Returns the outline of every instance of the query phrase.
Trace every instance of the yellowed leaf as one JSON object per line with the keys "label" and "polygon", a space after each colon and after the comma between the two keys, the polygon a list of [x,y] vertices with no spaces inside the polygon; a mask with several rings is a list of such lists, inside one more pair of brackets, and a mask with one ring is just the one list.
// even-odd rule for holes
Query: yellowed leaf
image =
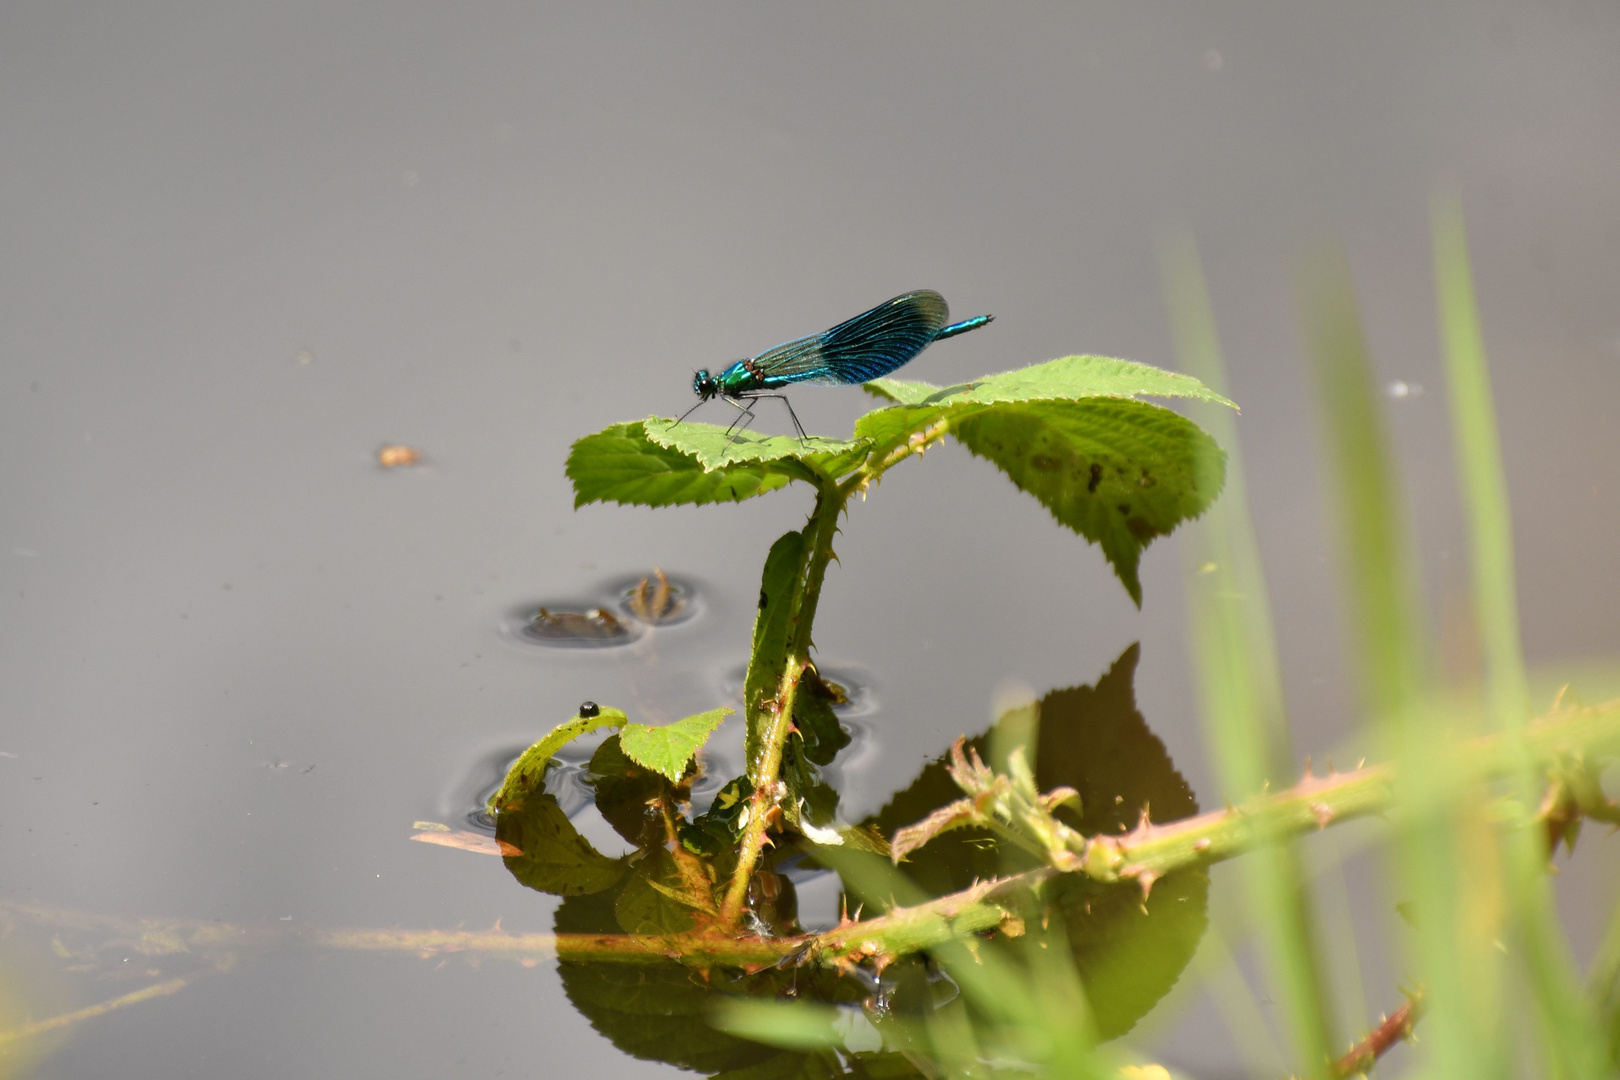
{"label": "yellowed leaf", "polygon": [[509,857],[521,855],[520,849],[509,843],[484,834],[465,830],[450,832],[421,832],[411,835],[411,840],[468,851],[473,853]]}

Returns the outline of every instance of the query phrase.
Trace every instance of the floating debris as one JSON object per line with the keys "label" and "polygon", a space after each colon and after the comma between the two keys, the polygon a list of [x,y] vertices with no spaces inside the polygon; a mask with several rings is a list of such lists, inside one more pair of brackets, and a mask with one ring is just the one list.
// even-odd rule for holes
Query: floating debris
{"label": "floating debris", "polygon": [[635,638],[636,632],[631,626],[603,607],[591,607],[582,612],[568,611],[554,611],[542,606],[522,630],[530,638],[550,644],[609,645],[625,643]]}
{"label": "floating debris", "polygon": [[463,830],[462,831],[435,831],[418,831],[410,836],[411,840],[480,854],[510,857],[521,855],[521,850],[511,843],[484,834]]}
{"label": "floating debris", "polygon": [[686,606],[684,591],[677,586],[673,586],[661,568],[655,567],[651,575],[642,577],[638,583],[629,590],[626,601],[627,610],[641,621],[651,624],[668,622],[677,618]]}
{"label": "floating debris", "polygon": [[384,444],[377,452],[377,460],[380,465],[386,468],[417,465],[421,460],[421,454],[417,449],[403,444]]}

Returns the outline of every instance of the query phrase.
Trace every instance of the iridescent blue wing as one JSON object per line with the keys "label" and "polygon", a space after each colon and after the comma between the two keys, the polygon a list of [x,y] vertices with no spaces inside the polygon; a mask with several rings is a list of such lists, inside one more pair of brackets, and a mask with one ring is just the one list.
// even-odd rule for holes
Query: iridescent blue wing
{"label": "iridescent blue wing", "polygon": [[783,343],[753,359],[767,388],[797,383],[842,384],[862,383],[890,373],[911,360],[931,342],[948,321],[948,308],[942,295],[928,289],[902,295],[846,321],[821,334]]}

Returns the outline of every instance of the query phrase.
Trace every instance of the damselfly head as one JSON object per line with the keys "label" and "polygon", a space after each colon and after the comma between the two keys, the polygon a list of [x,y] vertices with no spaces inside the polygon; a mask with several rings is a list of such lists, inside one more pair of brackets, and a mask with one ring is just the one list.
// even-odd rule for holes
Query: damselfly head
{"label": "damselfly head", "polygon": [[701,369],[694,374],[693,387],[695,394],[705,401],[719,393],[719,385],[707,369]]}

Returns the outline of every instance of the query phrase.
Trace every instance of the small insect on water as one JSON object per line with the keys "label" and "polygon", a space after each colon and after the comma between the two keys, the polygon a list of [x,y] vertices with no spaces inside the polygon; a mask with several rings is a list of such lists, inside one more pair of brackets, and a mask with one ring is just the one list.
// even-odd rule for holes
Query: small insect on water
{"label": "small insect on water", "polygon": [[786,397],[776,391],[793,384],[835,385],[863,383],[886,375],[906,364],[930,344],[982,327],[993,320],[993,315],[981,315],[950,324],[948,306],[939,292],[921,290],[901,295],[821,333],[791,340],[750,358],[737,361],[715,376],[706,369],[694,373],[693,390],[701,400],[678,419],[677,424],[702,404],[717,396],[741,410],[739,415],[727,429],[728,434],[746,429],[754,420],[753,403],[766,397],[783,400],[801,441],[808,437]]}

